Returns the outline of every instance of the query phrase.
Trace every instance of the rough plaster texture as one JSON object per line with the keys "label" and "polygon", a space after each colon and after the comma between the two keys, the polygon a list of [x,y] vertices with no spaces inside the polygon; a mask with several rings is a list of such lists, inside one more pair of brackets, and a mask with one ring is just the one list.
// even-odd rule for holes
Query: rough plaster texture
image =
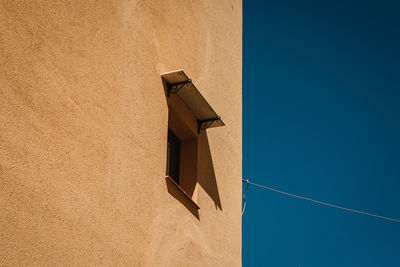
{"label": "rough plaster texture", "polygon": [[[125,1],[103,0],[96,1],[0,0],[0,266],[30,265],[53,266],[92,266],[107,265],[144,266],[241,266],[241,50],[242,24],[240,0],[191,0]],[[204,144],[200,152],[207,159],[197,167],[200,173],[196,201],[201,208],[196,218],[183,200],[171,194],[165,179],[168,109],[160,73],[183,68],[212,106],[222,117],[227,126],[208,130],[198,141]]]}

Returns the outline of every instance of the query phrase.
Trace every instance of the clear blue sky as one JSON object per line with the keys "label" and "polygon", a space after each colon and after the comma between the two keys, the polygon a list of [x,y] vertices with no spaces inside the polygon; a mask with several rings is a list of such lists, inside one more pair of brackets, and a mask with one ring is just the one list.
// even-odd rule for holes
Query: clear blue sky
{"label": "clear blue sky", "polygon": [[[335,204],[400,219],[400,1],[288,1],[284,0],[268,1],[244,0],[244,66],[243,87],[244,103],[243,176],[250,181]],[[243,219],[243,266],[343,267],[400,266],[400,224],[321,206],[251,186],[246,195],[247,207]]]}

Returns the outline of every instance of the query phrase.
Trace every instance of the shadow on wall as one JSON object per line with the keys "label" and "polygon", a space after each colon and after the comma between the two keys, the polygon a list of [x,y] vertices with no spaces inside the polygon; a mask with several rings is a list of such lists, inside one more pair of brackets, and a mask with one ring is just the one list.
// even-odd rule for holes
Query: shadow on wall
{"label": "shadow on wall", "polygon": [[216,209],[222,210],[222,206],[220,198],[216,179],[213,162],[207,135],[207,131],[202,131],[198,138],[198,169],[197,173],[198,177],[198,183],[205,191],[211,198],[214,201]]}

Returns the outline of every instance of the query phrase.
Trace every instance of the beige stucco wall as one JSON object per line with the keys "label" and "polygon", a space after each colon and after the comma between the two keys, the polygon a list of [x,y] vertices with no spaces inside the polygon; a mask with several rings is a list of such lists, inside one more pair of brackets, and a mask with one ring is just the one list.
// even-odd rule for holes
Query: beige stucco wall
{"label": "beige stucco wall", "polygon": [[[241,62],[242,12],[240,0],[191,0],[125,1],[103,0],[98,1],[0,0],[0,266],[30,265],[55,266],[88,266],[111,265],[142,266],[241,266]],[[208,101],[224,120],[227,126],[208,130],[198,140],[206,145],[201,152],[206,159],[198,168],[200,178],[196,199],[200,209],[197,217],[168,190],[165,178],[168,109],[160,74],[175,69],[184,69]]]}

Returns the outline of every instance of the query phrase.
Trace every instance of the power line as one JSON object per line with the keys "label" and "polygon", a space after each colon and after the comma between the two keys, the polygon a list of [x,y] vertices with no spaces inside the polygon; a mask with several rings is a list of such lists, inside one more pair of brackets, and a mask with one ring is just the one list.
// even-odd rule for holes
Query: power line
{"label": "power line", "polygon": [[243,200],[243,204],[242,215],[242,217],[246,208],[246,201],[245,194],[248,189],[250,185],[248,182],[247,185],[245,189],[244,189],[242,194]]}
{"label": "power line", "polygon": [[[242,183],[243,181],[249,185],[251,185],[269,190],[275,192],[285,195],[300,199],[306,200],[312,202],[322,205],[323,205],[339,209],[351,212],[365,215],[382,219],[386,220],[400,223],[400,220],[398,219],[391,218],[378,215],[361,211],[356,210],[343,207],[323,202],[306,197],[301,196],[289,193],[269,187],[250,182],[249,180],[242,179]],[[243,196],[244,198],[244,193]]]}

